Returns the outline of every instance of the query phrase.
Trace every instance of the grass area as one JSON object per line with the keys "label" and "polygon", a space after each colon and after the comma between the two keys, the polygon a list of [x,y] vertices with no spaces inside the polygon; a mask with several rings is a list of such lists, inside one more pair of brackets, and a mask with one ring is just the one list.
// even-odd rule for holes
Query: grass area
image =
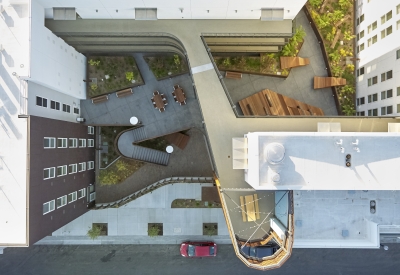
{"label": "grass area", "polygon": [[101,134],[101,145],[104,149],[105,148],[107,147],[106,152],[101,151],[100,164],[100,168],[104,168],[111,163],[119,156],[115,150],[114,145],[115,138],[116,138],[119,133],[125,130],[132,128],[133,127],[127,126],[103,126],[102,125],[100,134]]}
{"label": "grass area", "polygon": [[167,146],[170,145],[163,137],[159,137],[157,138],[151,139],[138,143],[137,145],[161,151],[165,151]]}
{"label": "grass area", "polygon": [[171,204],[171,208],[221,208],[221,204],[219,203],[206,201],[202,201],[191,199],[175,199]]}
{"label": "grass area", "polygon": [[354,33],[353,28],[354,20],[353,5],[353,1],[349,0],[308,0],[307,7],[316,25],[323,38],[326,50],[329,57],[331,69],[333,76],[345,78],[347,82],[346,86],[338,88],[339,94],[339,100],[342,111],[345,115],[355,115],[355,87],[354,64],[346,64],[346,57],[353,57]]}
{"label": "grass area", "polygon": [[96,78],[98,83],[88,83],[87,92],[88,97],[91,98],[99,95],[106,94],[127,88],[136,86],[144,83],[141,77],[137,66],[135,60],[132,56],[88,56],[88,78]]}
{"label": "grass area", "polygon": [[214,60],[219,70],[223,71],[227,71],[231,70],[238,71],[246,73],[253,73],[271,75],[279,75],[286,76],[289,74],[290,70],[280,68],[280,56],[297,56],[298,53],[302,45],[304,39],[305,33],[301,25],[296,31],[293,36],[280,52],[276,53],[262,53],[258,56],[238,56],[218,57],[214,57]]}
{"label": "grass area", "polygon": [[102,185],[112,185],[120,183],[126,180],[130,176],[142,167],[145,163],[136,160],[132,160],[120,158],[106,169],[100,170],[99,175],[99,183]]}
{"label": "grass area", "polygon": [[183,73],[188,72],[188,67],[185,59],[179,55],[175,54],[164,54],[166,55],[146,56],[144,58],[148,65],[150,69],[158,80],[165,77],[177,75]]}

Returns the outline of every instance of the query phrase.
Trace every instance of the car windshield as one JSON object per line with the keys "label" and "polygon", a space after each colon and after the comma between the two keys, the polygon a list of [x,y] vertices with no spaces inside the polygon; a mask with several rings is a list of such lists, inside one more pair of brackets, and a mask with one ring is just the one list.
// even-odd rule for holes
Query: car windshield
{"label": "car windshield", "polygon": [[214,255],[215,253],[215,247],[214,246],[210,246],[209,251],[210,255]]}
{"label": "car windshield", "polygon": [[188,245],[188,256],[191,257],[195,256],[195,246],[191,245]]}

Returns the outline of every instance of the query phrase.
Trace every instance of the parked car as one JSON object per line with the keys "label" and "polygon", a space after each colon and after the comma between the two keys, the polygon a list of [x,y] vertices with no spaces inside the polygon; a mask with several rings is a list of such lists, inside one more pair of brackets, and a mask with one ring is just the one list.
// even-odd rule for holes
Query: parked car
{"label": "parked car", "polygon": [[244,246],[241,250],[243,254],[248,257],[253,258],[260,260],[265,257],[270,256],[272,256],[279,248],[279,246],[277,245],[272,245],[274,246],[268,245],[266,246],[258,246],[252,247],[248,246]]}
{"label": "parked car", "polygon": [[217,246],[215,243],[211,242],[184,242],[181,244],[180,251],[182,256],[185,257],[209,257],[216,256],[217,252]]}

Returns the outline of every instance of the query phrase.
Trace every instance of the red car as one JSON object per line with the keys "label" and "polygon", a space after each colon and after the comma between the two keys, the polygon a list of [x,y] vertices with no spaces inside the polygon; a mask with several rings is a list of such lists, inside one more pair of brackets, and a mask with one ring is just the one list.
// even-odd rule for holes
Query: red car
{"label": "red car", "polygon": [[211,242],[183,242],[181,245],[180,251],[182,256],[185,257],[207,257],[216,256],[217,252],[217,246],[215,243]]}

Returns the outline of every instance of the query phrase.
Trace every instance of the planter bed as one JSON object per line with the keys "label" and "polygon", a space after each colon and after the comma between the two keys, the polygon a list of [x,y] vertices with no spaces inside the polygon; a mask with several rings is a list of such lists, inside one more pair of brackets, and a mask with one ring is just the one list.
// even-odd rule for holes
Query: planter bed
{"label": "planter bed", "polygon": [[158,54],[160,55],[144,56],[144,58],[150,69],[153,73],[157,80],[161,80],[188,73],[188,67],[185,59],[180,56],[181,55],[175,54],[162,54],[164,55]]}

